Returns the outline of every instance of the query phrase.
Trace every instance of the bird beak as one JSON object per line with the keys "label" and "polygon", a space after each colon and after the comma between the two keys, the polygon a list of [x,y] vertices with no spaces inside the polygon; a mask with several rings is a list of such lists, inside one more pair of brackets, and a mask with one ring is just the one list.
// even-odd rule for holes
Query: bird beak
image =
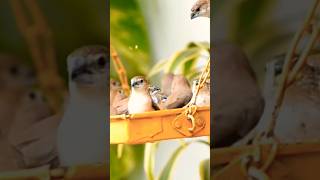
{"label": "bird beak", "polygon": [[78,68],[72,71],[71,78],[72,80],[76,80],[81,79],[82,76],[85,75],[92,74],[92,71],[88,70],[87,66],[86,65],[82,65],[84,66],[81,66]]}
{"label": "bird beak", "polygon": [[191,15],[191,20],[195,18],[199,17],[199,12],[192,12]]}

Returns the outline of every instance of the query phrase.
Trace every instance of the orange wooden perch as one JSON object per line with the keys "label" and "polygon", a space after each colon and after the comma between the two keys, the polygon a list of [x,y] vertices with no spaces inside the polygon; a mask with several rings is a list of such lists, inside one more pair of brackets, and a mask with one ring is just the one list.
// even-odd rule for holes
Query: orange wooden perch
{"label": "orange wooden perch", "polygon": [[197,111],[194,115],[195,119],[195,127],[193,131],[190,131],[192,124],[191,122],[184,113],[185,109],[184,108],[168,110],[156,111],[148,112],[139,114],[125,115],[121,115],[111,116],[110,121],[110,144],[140,144],[144,143],[170,139],[183,138],[206,136],[210,136],[210,107],[198,107]]}

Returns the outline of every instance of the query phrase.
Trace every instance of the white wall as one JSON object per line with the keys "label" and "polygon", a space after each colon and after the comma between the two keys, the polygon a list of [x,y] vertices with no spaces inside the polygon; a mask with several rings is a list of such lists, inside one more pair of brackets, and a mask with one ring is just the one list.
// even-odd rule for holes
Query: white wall
{"label": "white wall", "polygon": [[[157,61],[170,56],[176,51],[185,47],[188,42],[195,41],[203,41],[210,42],[210,19],[206,18],[198,18],[191,20],[190,15],[192,6],[196,0],[141,0],[143,5],[142,9],[144,10],[149,32],[153,54],[154,60]],[[197,143],[190,146],[179,156],[173,176],[173,179],[195,180],[200,179],[199,172],[199,165],[201,161],[210,157],[210,151],[207,145]],[[156,163],[155,170],[157,175],[174,151],[180,144],[178,140],[171,140],[169,141],[165,141],[160,143],[158,152],[156,158]],[[201,138],[206,140],[209,138]]]}

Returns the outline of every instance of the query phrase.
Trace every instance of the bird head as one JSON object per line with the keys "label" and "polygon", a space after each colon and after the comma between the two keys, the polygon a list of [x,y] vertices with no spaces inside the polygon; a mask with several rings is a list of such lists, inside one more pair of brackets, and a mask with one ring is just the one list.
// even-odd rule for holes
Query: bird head
{"label": "bird head", "polygon": [[117,81],[113,79],[110,79],[110,89],[117,89],[121,88],[121,84]]}
{"label": "bird head", "polygon": [[9,55],[1,54],[0,57],[0,82],[2,87],[7,88],[17,88],[30,87],[34,84],[36,79],[33,70],[29,67],[27,65],[23,64],[21,60],[13,56]]}
{"label": "bird head", "polygon": [[194,5],[191,10],[191,19],[193,19],[199,17],[210,17],[210,0],[198,0]]}
{"label": "bird head", "polygon": [[[192,92],[195,93],[196,88],[199,84],[199,79],[195,79],[193,82],[192,87]],[[206,79],[206,80],[202,88],[203,88],[210,91],[210,79]]]}
{"label": "bird head", "polygon": [[141,90],[143,91],[148,89],[148,83],[146,79],[142,76],[136,76],[132,78],[131,81],[131,86],[132,90],[136,90],[137,91]]}
{"label": "bird head", "polygon": [[107,86],[107,76],[108,66],[109,62],[107,60],[108,56],[107,48],[103,46],[95,46],[87,46],[77,49],[68,56],[67,60],[68,66],[69,84],[71,84],[80,87],[103,87]]}

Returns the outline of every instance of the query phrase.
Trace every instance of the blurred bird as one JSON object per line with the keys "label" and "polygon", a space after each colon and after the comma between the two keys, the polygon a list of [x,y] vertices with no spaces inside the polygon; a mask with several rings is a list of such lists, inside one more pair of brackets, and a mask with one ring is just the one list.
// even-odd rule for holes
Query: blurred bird
{"label": "blurred bird", "polygon": [[173,75],[171,86],[170,94],[164,104],[165,109],[169,109],[180,108],[187,104],[191,99],[192,97],[192,90],[188,81],[183,75]]}
{"label": "blurred bird", "polygon": [[11,55],[0,54],[0,81],[1,85],[0,90],[0,135],[3,134],[3,135],[7,134],[13,120],[13,116],[18,105],[20,99],[23,95],[29,88],[35,84],[35,77],[33,71],[28,66],[24,65],[20,59]]}
{"label": "blurred bird", "polygon": [[153,107],[157,110],[159,110],[164,109],[164,105],[167,100],[167,96],[163,93],[159,87],[152,85],[150,86],[149,87],[149,92],[152,99]]}
{"label": "blurred bird", "polygon": [[213,115],[214,123],[211,123],[213,135],[211,137],[211,142],[214,142],[215,147],[227,146],[230,145],[244,136],[256,125],[259,120],[264,108],[264,101],[258,85],[253,71],[244,52],[238,47],[234,45],[226,43],[217,43],[214,49],[215,59],[214,61],[213,82],[215,86],[213,96],[214,101],[213,102],[214,111]]}
{"label": "blurred bird", "polygon": [[20,104],[17,109],[13,123],[8,134],[8,139],[12,147],[18,152],[23,163],[23,168],[37,167],[48,164],[56,166],[58,165],[58,160],[56,144],[56,134],[58,125],[61,119],[59,115],[52,116],[52,113],[49,105],[42,94],[37,91],[31,91],[26,93],[20,102]]}
{"label": "blurred bird", "polygon": [[[195,103],[198,106],[210,106],[210,79],[207,79],[205,83],[204,82],[204,86],[200,89],[199,90],[198,94],[196,98]],[[192,93],[194,94],[196,90],[196,86],[198,86],[199,82],[199,80],[195,80],[194,82],[193,80]]]}
{"label": "blurred bird", "polygon": [[142,76],[136,76],[131,79],[131,93],[128,100],[128,110],[129,114],[140,113],[146,112],[148,111],[152,111],[156,110],[154,109],[151,96],[149,92],[149,84],[147,80]]}
{"label": "blurred bird", "polygon": [[125,114],[127,111],[127,103],[122,103],[124,102],[123,100],[127,98],[123,91],[119,82],[112,79],[110,81],[110,115]]}
{"label": "blurred bird", "polygon": [[313,55],[308,58],[306,64],[301,71],[298,76],[299,78],[292,84],[288,88],[285,93],[284,99],[280,108],[274,131],[276,137],[280,142],[285,143],[298,143],[310,141],[317,141],[320,137],[320,123],[319,121],[320,111],[320,56],[319,54],[317,55]]}
{"label": "blurred bird", "polygon": [[165,74],[162,78],[161,83],[161,88],[163,92],[166,96],[169,96],[171,93],[171,88],[172,82],[174,75],[175,74],[169,73]]}
{"label": "blurred bird", "polygon": [[78,49],[71,53],[67,58],[69,82],[69,92],[70,96],[61,122],[58,129],[58,149],[61,165],[66,166],[81,164],[106,163],[110,148],[107,148],[107,138],[109,131],[107,120],[107,113],[106,109],[108,108],[107,93],[108,80],[106,75],[109,70],[109,61],[106,60],[109,56],[107,48],[103,46],[86,46]]}
{"label": "blurred bird", "polygon": [[210,18],[210,0],[197,0],[197,1],[193,6],[191,10],[191,19],[193,19],[199,17],[206,17]]}

